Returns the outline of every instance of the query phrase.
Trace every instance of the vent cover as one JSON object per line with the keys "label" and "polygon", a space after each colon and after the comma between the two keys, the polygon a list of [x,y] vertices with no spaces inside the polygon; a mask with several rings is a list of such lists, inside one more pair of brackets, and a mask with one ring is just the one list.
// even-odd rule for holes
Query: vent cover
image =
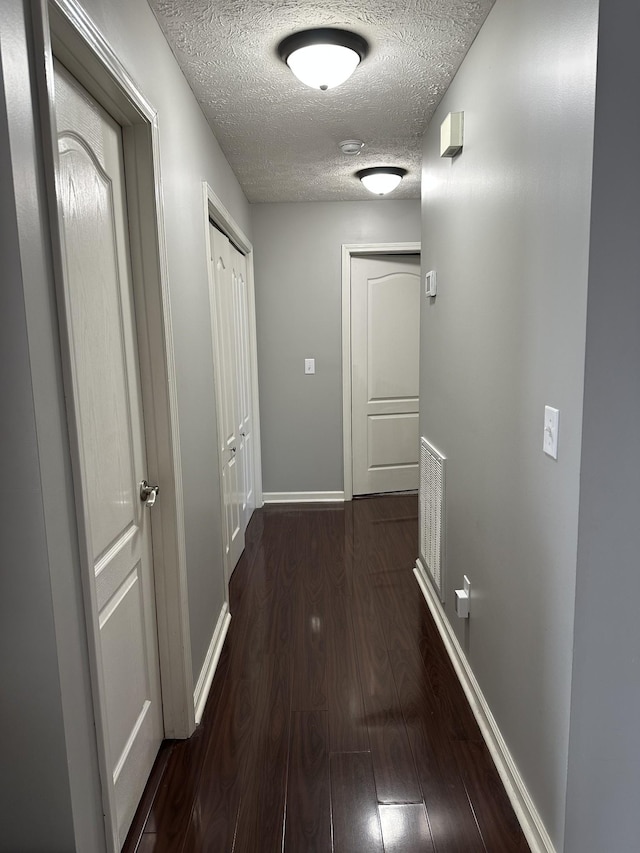
{"label": "vent cover", "polygon": [[443,600],[444,534],[444,466],[445,458],[422,436],[420,444],[420,479],[419,496],[420,556],[423,566],[428,572],[441,600]]}

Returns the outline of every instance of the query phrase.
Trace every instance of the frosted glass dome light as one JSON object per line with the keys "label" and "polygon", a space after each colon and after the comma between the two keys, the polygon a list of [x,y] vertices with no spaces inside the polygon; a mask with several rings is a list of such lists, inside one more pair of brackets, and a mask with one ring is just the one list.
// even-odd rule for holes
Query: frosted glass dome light
{"label": "frosted glass dome light", "polygon": [[358,54],[350,49],[336,45],[322,45],[318,44],[301,48],[293,52],[287,59],[287,63],[294,74],[299,80],[312,88],[326,90],[339,85],[347,80],[360,62]]}
{"label": "frosted glass dome light", "polygon": [[367,41],[354,33],[338,29],[322,28],[295,33],[283,40],[278,47],[278,53],[298,79],[309,87],[325,91],[339,85],[350,77],[368,50]]}
{"label": "frosted glass dome light", "polygon": [[400,183],[402,179],[407,173],[405,169],[397,167],[373,167],[358,171],[356,175],[361,181],[367,190],[376,195],[385,195],[394,190]]}

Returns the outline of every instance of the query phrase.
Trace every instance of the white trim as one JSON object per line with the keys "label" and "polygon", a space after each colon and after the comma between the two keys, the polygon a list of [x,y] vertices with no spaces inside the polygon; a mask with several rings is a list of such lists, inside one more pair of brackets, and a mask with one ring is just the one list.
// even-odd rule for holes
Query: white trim
{"label": "white trim", "polygon": [[222,608],[197,682],[193,693],[196,726],[200,723],[219,660],[231,619],[226,601]]}
{"label": "white trim", "polygon": [[253,250],[252,245],[248,238],[236,222],[221,200],[205,180],[203,187],[207,217],[207,225],[209,220],[213,221],[230,239],[244,255],[250,255]]}
{"label": "white trim", "polygon": [[377,254],[421,254],[421,246],[420,242],[400,242],[394,243],[359,244],[342,244],[342,376],[343,398],[343,456],[344,478],[344,500],[349,501],[353,498],[352,459],[351,386],[351,260],[354,256]]}
{"label": "white trim", "polygon": [[418,559],[414,572],[460,682],[491,755],[529,845],[533,853],[555,853],[555,848],[499,728],[452,627],[428,577],[426,568]]}
{"label": "white trim", "polygon": [[343,502],[345,499],[344,492],[340,491],[318,491],[314,492],[276,492],[264,493],[263,498],[265,504],[292,503],[313,503],[336,502]]}

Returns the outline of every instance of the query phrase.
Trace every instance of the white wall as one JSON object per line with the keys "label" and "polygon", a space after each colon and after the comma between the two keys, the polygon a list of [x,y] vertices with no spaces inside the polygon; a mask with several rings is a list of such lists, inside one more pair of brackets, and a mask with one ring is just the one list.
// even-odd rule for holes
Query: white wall
{"label": "white wall", "polygon": [[[424,146],[422,224],[423,268],[438,271],[438,295],[434,302],[423,300],[421,367],[421,430],[447,457],[447,525],[446,610],[515,761],[555,844],[562,849],[567,773],[577,536],[597,24],[598,0],[538,0],[498,0],[427,130]],[[464,111],[465,150],[454,161],[439,157],[439,125],[449,111]],[[560,408],[559,458],[555,462],[542,453],[544,404]],[[473,592],[471,619],[466,627],[454,616],[453,589],[462,586],[462,574],[470,576]]]}
{"label": "white wall", "polygon": [[[418,201],[373,200],[364,202],[300,203],[258,204],[251,207],[253,231],[263,473],[264,492],[343,491],[341,262],[342,243],[418,242],[420,238],[420,213]],[[304,357],[316,358],[316,375],[304,376]]]}

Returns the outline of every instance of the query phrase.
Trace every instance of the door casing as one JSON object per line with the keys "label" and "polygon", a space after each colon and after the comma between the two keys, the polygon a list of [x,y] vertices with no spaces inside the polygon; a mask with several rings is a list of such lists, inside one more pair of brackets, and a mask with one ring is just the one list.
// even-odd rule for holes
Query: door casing
{"label": "door casing", "polygon": [[[99,103],[122,125],[131,248],[143,405],[147,427],[147,457],[162,483],[162,500],[155,506],[152,527],[159,651],[165,737],[187,738],[195,728],[186,573],[181,463],[179,448],[176,383],[161,188],[157,114],[76,0],[36,0],[33,17],[36,52],[41,61],[37,69],[39,112],[42,125],[45,173],[60,333],[61,362],[65,388],[71,389],[70,357],[63,279],[64,273],[61,216],[56,194],[57,140],[53,78],[53,55],[59,59]],[[99,769],[103,780],[107,772],[104,699],[99,690],[97,640],[92,602],[86,582],[83,588]],[[115,809],[102,783],[107,850],[116,852]],[[75,508],[82,574],[88,579],[90,561],[81,505]],[[79,444],[72,404],[67,407],[72,469],[76,478],[79,472]]]}
{"label": "door casing", "polygon": [[352,393],[351,376],[351,258],[360,255],[386,255],[421,254],[421,246],[420,242],[396,242],[398,243],[342,244],[342,376],[343,398],[343,456],[344,478],[344,501],[353,500],[352,451],[352,427],[351,404]]}

